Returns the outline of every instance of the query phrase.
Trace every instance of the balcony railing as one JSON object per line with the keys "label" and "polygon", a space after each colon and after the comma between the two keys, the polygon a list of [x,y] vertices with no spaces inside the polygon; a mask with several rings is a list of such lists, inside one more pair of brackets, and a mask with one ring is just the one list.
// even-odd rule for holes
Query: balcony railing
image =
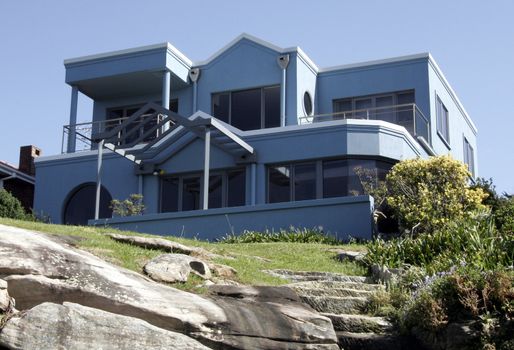
{"label": "balcony railing", "polygon": [[299,119],[299,124],[307,124],[330,121],[336,120],[353,119],[379,120],[388,122],[402,126],[414,137],[418,136],[422,137],[431,145],[430,132],[430,122],[419,109],[415,104],[403,104],[397,105],[364,109],[338,112],[301,117]]}
{"label": "balcony railing", "polygon": [[[110,131],[124,123],[130,117],[122,118],[110,119],[92,122],[87,122],[70,125],[64,125],[62,139],[61,153],[67,153],[67,148],[69,137],[75,138],[75,150],[76,152],[94,149],[92,139],[94,135]],[[150,113],[142,115],[139,119],[127,125],[119,131],[117,136],[113,137],[112,140],[104,140],[113,144],[118,147],[122,147],[126,144],[129,144],[144,134],[162,120],[163,116],[159,114],[156,116]],[[148,142],[158,137],[160,130],[156,130],[145,137],[143,142]],[[121,143],[113,140],[119,139],[122,134],[131,134]],[[147,118],[154,118],[148,122],[144,123]],[[132,131],[135,128],[139,129],[133,133]]]}

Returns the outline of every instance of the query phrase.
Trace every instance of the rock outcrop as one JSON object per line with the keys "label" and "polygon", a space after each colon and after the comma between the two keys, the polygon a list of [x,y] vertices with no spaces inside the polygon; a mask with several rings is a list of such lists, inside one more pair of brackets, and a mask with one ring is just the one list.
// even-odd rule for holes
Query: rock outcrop
{"label": "rock outcrop", "polygon": [[46,302],[61,304],[69,302],[121,315],[137,318],[162,329],[182,333],[195,338],[208,347],[218,349],[337,349],[337,339],[330,320],[320,315],[291,296],[273,299],[261,290],[253,291],[253,296],[249,296],[248,292],[239,292],[243,296],[235,297],[217,293],[209,298],[186,292],[155,282],[140,274],[115,266],[88,253],[72,247],[49,235],[0,225],[0,276],[7,281],[9,294],[16,299],[18,309],[29,309]]}
{"label": "rock outcrop", "polygon": [[43,350],[66,349],[82,350],[99,349],[177,349],[206,350],[210,349],[197,341],[183,334],[162,329],[152,325],[147,322],[137,318],[119,315],[80,305],[66,302],[62,305],[51,303],[42,303],[25,312],[14,315],[7,321],[0,335],[0,345],[12,349],[34,349]]}
{"label": "rock outcrop", "polygon": [[193,273],[205,279],[211,278],[211,271],[207,264],[202,260],[183,254],[163,254],[147,262],[144,267],[144,271],[152,280],[172,283],[179,282],[186,282],[190,274]]}

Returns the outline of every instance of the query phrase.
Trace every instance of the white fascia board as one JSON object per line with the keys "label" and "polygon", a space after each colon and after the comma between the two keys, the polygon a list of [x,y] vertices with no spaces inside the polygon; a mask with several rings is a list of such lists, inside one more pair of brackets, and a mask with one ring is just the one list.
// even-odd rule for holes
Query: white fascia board
{"label": "white fascia board", "polygon": [[401,56],[383,59],[347,64],[329,67],[320,69],[318,73],[322,73],[335,71],[356,68],[385,64],[414,60],[422,58],[429,58],[430,54],[428,52],[416,54]]}
{"label": "white fascia board", "polygon": [[465,118],[468,124],[476,135],[478,131],[476,126],[469,116],[467,112],[453,89],[444,75],[442,71],[435,60],[431,54],[428,54],[429,63],[432,67],[445,87],[459,109]]}

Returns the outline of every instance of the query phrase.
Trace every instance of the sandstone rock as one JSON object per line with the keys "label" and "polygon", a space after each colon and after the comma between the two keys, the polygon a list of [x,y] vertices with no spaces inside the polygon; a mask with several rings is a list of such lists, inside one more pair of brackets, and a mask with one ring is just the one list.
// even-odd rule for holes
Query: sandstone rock
{"label": "sandstone rock", "polygon": [[391,335],[384,334],[366,333],[337,332],[340,347],[346,350],[402,350],[423,349],[413,344],[410,343],[405,339]]}
{"label": "sandstone rock", "polygon": [[396,282],[401,274],[404,272],[403,269],[395,268],[389,268],[386,266],[382,266],[375,264],[371,268],[373,280],[378,281],[376,282],[387,284]]}
{"label": "sandstone rock", "polygon": [[211,273],[209,268],[206,263],[196,258],[183,254],[163,254],[151,260],[144,266],[144,270],[147,275],[154,280],[173,283],[178,282],[186,282],[191,272],[205,279],[211,278]]}
{"label": "sandstone rock", "polygon": [[309,305],[318,312],[340,314],[356,314],[360,312],[364,307],[368,299],[364,297],[338,297],[316,296],[301,296],[301,300],[305,303]]}
{"label": "sandstone rock", "polygon": [[236,277],[237,273],[237,271],[233,268],[229,266],[215,263],[208,263],[208,265],[212,272],[218,276],[218,277],[225,278],[232,278]]}
{"label": "sandstone rock", "polygon": [[220,257],[219,255],[211,253],[209,251],[199,247],[191,247],[175,242],[161,238],[156,238],[136,236],[130,236],[118,234],[109,234],[109,237],[116,241],[146,248],[151,249],[156,249],[166,251],[166,252],[183,254],[200,257]]}
{"label": "sandstone rock", "polygon": [[6,281],[2,279],[0,279],[0,313],[8,314],[14,311],[15,300],[9,296],[8,289],[7,291],[7,286],[8,286]]}
{"label": "sandstone rock", "polygon": [[391,323],[381,317],[375,317],[363,315],[340,314],[326,313],[322,313],[323,316],[330,318],[336,331],[343,331],[357,333],[384,333],[392,329]]}
{"label": "sandstone rock", "polygon": [[337,250],[333,250],[336,254],[336,259],[340,261],[353,261],[358,262],[362,261],[365,255],[365,253],[364,252],[352,251],[348,250],[336,249]]}
{"label": "sandstone rock", "polygon": [[43,303],[23,313],[15,315],[8,320],[0,335],[0,346],[4,346],[10,349],[37,349],[41,350],[66,349],[86,350],[93,349],[113,350],[118,349],[184,349],[205,350],[210,349],[197,341],[185,335],[156,327],[142,320],[136,318],[118,315],[100,310],[66,302],[62,305],[50,303]]}
{"label": "sandstone rock", "polygon": [[374,291],[385,290],[385,286],[380,284],[375,284],[359,282],[330,281],[306,281],[302,282],[298,282],[289,284],[287,286],[296,290],[307,289],[317,289],[321,290],[340,289],[354,289],[364,291]]}
{"label": "sandstone rock", "polygon": [[7,276],[9,294],[16,298],[19,309],[27,309],[46,302],[58,303],[71,302],[122,315],[138,318],[165,330],[178,331],[195,337],[204,344],[226,349],[248,349],[247,343],[253,340],[254,349],[335,348],[337,340],[330,320],[297,301],[281,298],[267,300],[260,297],[260,293],[253,297],[232,297],[219,295],[204,297],[185,292],[153,281],[145,276],[115,266],[88,253],[66,245],[47,235],[0,225],[0,276]]}

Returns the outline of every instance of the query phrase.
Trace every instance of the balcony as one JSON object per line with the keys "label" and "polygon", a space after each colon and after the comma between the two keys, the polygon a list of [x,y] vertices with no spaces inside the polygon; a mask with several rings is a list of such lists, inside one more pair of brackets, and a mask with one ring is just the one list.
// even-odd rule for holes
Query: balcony
{"label": "balcony", "polygon": [[[103,133],[108,132],[122,125],[129,117],[123,118],[109,119],[92,122],[87,122],[63,126],[61,153],[67,153],[67,146],[70,140],[75,143],[75,152],[87,151],[95,148],[92,141],[94,136]],[[118,132],[116,136],[105,140],[106,143],[111,143],[118,148],[133,147],[133,141],[143,137],[143,142],[149,142],[157,138],[161,131],[160,129],[154,130],[156,125],[162,121],[163,115],[151,113],[147,113],[140,116],[137,120],[125,124]],[[121,135],[127,135],[127,138],[122,138]],[[120,143],[118,139],[124,139]]]}
{"label": "balcony", "polygon": [[309,124],[329,121],[351,119],[381,120],[402,126],[416,139],[423,138],[426,143],[431,144],[430,127],[430,122],[415,104],[404,104],[400,105],[395,105],[391,106],[336,112],[328,114],[321,114],[310,116],[299,117],[299,124]]}

